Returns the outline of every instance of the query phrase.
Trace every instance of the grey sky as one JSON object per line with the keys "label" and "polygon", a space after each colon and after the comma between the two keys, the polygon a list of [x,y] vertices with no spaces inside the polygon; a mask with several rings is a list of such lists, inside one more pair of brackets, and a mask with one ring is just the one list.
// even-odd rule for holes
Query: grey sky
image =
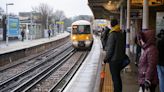
{"label": "grey sky", "polygon": [[14,3],[14,5],[8,6],[8,10],[10,14],[11,13],[18,14],[18,12],[29,12],[33,9],[31,8],[37,6],[41,3],[46,3],[51,7],[54,9],[54,13],[56,10],[60,10],[64,11],[65,15],[68,17],[70,17],[80,15],[92,15],[92,13],[88,5],[88,0],[0,0],[0,7],[2,7],[6,12],[5,8],[6,9],[5,7],[6,3]]}

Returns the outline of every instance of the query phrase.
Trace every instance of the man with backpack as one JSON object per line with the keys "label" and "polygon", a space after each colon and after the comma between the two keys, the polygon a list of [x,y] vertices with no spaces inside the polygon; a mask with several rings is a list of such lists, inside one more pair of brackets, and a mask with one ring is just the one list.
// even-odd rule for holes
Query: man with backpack
{"label": "man with backpack", "polygon": [[122,92],[122,82],[120,74],[120,72],[122,68],[122,62],[123,62],[126,55],[125,54],[125,41],[123,32],[121,30],[117,20],[116,19],[112,19],[111,22],[111,27],[112,27],[110,31],[108,31],[109,33],[107,40],[107,42],[105,48],[106,52],[106,56],[104,60],[104,64],[105,63],[109,64],[110,68],[111,76],[112,74],[112,79],[114,87],[114,92]]}

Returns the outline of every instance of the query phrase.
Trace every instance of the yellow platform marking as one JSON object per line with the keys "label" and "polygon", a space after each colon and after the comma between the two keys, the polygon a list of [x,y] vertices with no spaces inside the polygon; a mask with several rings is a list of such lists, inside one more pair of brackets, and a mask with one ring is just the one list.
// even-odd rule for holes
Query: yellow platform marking
{"label": "yellow platform marking", "polygon": [[113,87],[112,78],[110,73],[109,64],[106,64],[105,67],[105,76],[103,85],[102,92],[113,92]]}

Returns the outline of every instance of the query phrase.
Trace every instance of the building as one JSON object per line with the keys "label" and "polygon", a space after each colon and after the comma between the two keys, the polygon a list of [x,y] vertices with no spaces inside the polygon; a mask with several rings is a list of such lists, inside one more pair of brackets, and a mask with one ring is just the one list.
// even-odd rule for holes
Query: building
{"label": "building", "polygon": [[24,29],[23,28],[27,31],[25,31],[26,33],[26,39],[37,39],[42,37],[42,33],[43,33],[41,29],[41,14],[37,12],[21,12],[19,13],[20,25],[20,30]]}

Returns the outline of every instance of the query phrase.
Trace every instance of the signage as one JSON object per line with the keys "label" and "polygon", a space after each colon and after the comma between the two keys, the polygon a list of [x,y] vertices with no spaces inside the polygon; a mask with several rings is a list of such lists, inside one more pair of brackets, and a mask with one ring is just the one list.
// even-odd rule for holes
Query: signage
{"label": "signage", "polygon": [[64,22],[63,21],[60,21],[56,22],[56,24],[64,24]]}
{"label": "signage", "polygon": [[15,37],[19,36],[19,18],[12,17],[8,17],[8,32],[7,33],[9,37]]}

